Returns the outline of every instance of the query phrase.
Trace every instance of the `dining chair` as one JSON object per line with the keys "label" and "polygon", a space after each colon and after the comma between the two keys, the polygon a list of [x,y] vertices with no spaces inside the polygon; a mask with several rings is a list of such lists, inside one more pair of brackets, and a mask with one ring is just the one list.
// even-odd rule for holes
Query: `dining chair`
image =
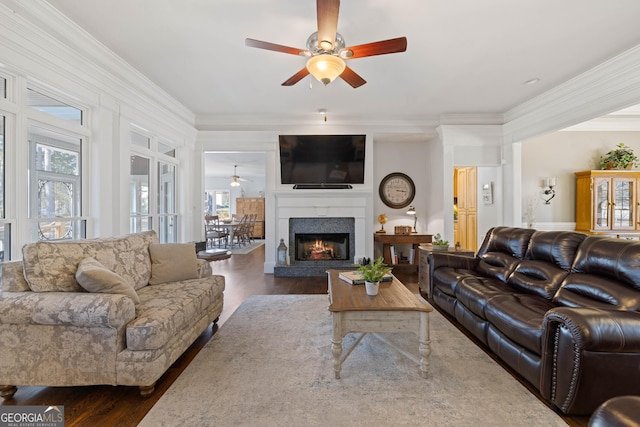
{"label": "dining chair", "polygon": [[207,247],[212,247],[215,245],[222,247],[224,241],[224,246],[228,245],[228,234],[225,229],[220,226],[219,217],[218,215],[205,215],[205,236]]}

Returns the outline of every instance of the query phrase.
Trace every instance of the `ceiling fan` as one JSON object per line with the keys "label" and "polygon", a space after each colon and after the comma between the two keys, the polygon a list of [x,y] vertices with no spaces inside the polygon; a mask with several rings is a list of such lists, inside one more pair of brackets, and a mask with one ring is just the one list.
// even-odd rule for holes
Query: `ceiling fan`
{"label": "ceiling fan", "polygon": [[241,185],[240,182],[249,182],[249,180],[242,178],[241,177],[237,175],[237,166],[239,165],[234,165],[234,174],[230,177],[231,181],[230,185],[234,187],[237,187]]}
{"label": "ceiling fan", "polygon": [[284,82],[282,86],[292,86],[310,74],[326,85],[330,83],[338,76],[354,88],[364,85],[366,81],[345,64],[345,60],[360,58],[377,55],[404,52],[407,46],[407,37],[402,37],[354,46],[346,47],[343,37],[337,31],[340,0],[317,0],[317,21],[318,31],[310,35],[307,41],[307,49],[300,49],[248,38],[245,41],[246,46],[307,57],[309,58],[305,67]]}

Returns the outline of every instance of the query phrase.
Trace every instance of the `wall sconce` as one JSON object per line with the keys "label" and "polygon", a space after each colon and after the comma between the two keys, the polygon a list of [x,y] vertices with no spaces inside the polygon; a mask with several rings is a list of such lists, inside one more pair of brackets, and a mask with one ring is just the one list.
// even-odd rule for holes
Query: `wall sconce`
{"label": "wall sconce", "polygon": [[413,215],[414,217],[414,224],[412,233],[417,234],[417,228],[416,230],[417,220],[417,214],[416,210],[414,206],[410,206],[407,212],[405,212],[409,215]]}
{"label": "wall sconce", "polygon": [[544,187],[545,187],[543,192],[545,196],[544,195],[543,199],[545,202],[545,204],[550,204],[550,201],[555,197],[556,193],[554,189],[556,185],[556,177],[549,177],[544,180]]}

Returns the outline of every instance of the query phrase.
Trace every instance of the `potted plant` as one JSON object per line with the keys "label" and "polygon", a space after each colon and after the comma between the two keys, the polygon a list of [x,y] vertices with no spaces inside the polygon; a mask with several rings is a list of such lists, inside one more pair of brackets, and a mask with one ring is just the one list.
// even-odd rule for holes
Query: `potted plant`
{"label": "potted plant", "polygon": [[630,169],[636,165],[639,159],[634,153],[633,149],[627,146],[623,143],[619,143],[616,149],[610,151],[605,155],[600,157],[599,165],[601,169]]}
{"label": "potted plant", "polygon": [[381,256],[374,261],[373,259],[366,264],[359,265],[358,270],[365,282],[366,291],[368,295],[377,295],[379,290],[379,283],[385,275],[391,272],[392,268],[387,266],[384,262]]}
{"label": "potted plant", "polygon": [[432,236],[432,249],[435,250],[448,250],[449,246],[449,242],[446,240],[442,239],[440,234],[438,233]]}

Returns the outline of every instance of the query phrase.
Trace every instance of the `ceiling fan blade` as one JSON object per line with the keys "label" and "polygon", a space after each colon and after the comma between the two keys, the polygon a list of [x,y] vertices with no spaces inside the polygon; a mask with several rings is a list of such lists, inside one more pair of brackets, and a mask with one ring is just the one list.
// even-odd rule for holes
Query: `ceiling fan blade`
{"label": "ceiling fan blade", "polygon": [[343,72],[340,76],[342,79],[354,88],[357,88],[365,84],[366,82],[364,79],[347,66]]}
{"label": "ceiling fan blade", "polygon": [[[338,19],[340,4],[340,0],[317,0],[317,13],[318,35],[318,46],[325,50],[332,50],[336,39]],[[322,44],[327,42],[331,44]]]}
{"label": "ceiling fan blade", "polygon": [[283,85],[281,86],[291,86],[296,84],[297,83],[309,74],[309,72],[306,67],[299,71],[287,80],[281,84]]}
{"label": "ceiling fan blade", "polygon": [[347,47],[340,51],[340,56],[344,59],[351,59],[386,54],[402,52],[406,51],[407,45],[407,41],[406,37],[401,37],[392,39],[369,43],[355,46]]}
{"label": "ceiling fan blade", "polygon": [[269,50],[284,53],[303,56],[310,56],[311,54],[307,50],[295,48],[254,39],[246,38],[245,41],[245,45],[251,47]]}

